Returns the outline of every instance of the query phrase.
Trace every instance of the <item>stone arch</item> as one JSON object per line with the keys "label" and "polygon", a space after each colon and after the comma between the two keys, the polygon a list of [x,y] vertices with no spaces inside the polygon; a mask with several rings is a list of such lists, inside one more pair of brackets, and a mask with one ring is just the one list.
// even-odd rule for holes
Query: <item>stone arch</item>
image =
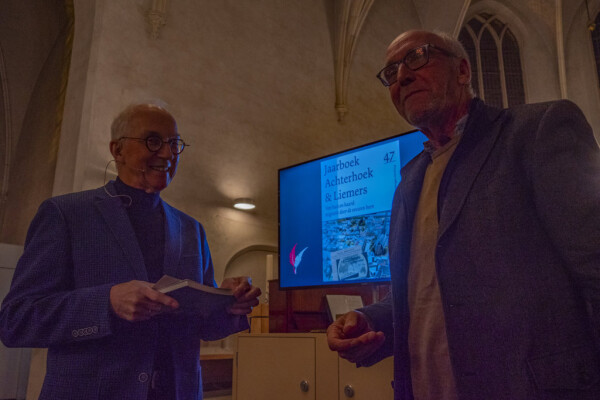
{"label": "stone arch", "polygon": [[[3,79],[3,100],[10,89],[11,103],[4,102],[3,109],[5,113],[4,154],[2,192],[6,194],[2,209],[2,219],[0,223],[0,241],[17,245],[24,243],[28,226],[41,202],[52,195],[53,184],[61,129],[63,106],[69,68],[73,31],[73,0],[65,0],[45,4],[43,11],[23,2],[11,10],[16,14],[6,16],[22,23],[23,29],[19,31],[24,37],[2,30],[2,43],[14,51],[4,53],[3,64],[12,74],[5,74],[11,79]],[[6,119],[16,114],[22,116],[22,123],[7,130]],[[29,65],[28,74],[15,73],[21,70],[23,65]],[[24,48],[22,52],[14,50]],[[15,104],[12,99],[19,99]]]}
{"label": "stone arch", "polygon": [[0,43],[0,221],[4,220],[5,209],[7,197],[8,185],[8,179],[10,175],[11,155],[11,147],[12,131],[10,107],[10,100],[4,58],[4,51]]}
{"label": "stone arch", "polygon": [[254,286],[260,287],[263,294],[261,296],[261,302],[266,301],[266,293],[268,292],[266,267],[267,263],[267,255],[272,257],[273,278],[276,279],[278,276],[278,248],[270,245],[251,245],[240,250],[233,255],[227,263],[224,272],[224,278],[236,276],[251,276]]}
{"label": "stone arch", "polygon": [[71,58],[71,66],[68,78],[69,82],[65,95],[64,108],[53,189],[52,195],[63,194],[84,189],[84,173],[87,162],[88,148],[88,140],[90,128],[90,120],[92,116],[92,99],[94,95],[94,79],[89,78],[94,74],[97,62],[98,44],[94,40],[94,33],[102,23],[102,16],[104,4],[95,0],[77,1],[73,11],[74,15],[73,40]]}

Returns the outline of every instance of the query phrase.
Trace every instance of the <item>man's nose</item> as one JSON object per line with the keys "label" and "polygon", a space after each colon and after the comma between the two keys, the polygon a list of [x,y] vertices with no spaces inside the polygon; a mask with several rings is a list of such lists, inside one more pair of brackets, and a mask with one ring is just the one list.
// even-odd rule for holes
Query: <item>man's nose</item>
{"label": "man's nose", "polygon": [[160,148],[156,153],[159,157],[164,158],[171,158],[175,155],[172,152],[170,143],[166,142],[163,142],[161,147]]}
{"label": "man's nose", "polygon": [[409,84],[415,80],[414,75],[414,71],[413,71],[407,67],[404,63],[401,63],[398,68],[397,75],[397,81],[401,86],[405,86]]}

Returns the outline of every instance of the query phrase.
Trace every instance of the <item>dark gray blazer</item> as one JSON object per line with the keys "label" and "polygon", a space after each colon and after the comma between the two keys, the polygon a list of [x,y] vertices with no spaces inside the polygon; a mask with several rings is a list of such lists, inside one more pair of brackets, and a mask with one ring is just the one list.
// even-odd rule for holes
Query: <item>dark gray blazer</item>
{"label": "dark gray blazer", "polygon": [[[163,317],[172,329],[170,339],[175,365],[177,399],[202,399],[202,388],[199,361],[200,338],[213,340],[247,328],[247,319],[218,313],[206,319],[192,318],[172,314],[159,316],[149,321],[132,323],[117,318],[111,311],[109,292],[112,285],[132,280],[148,280],[143,257],[122,201],[110,196],[101,188],[47,199],[41,206],[30,227],[23,254],[17,266],[10,291],[3,302],[0,314],[0,337],[7,347],[48,347],[47,372],[40,399],[111,399],[146,400],[158,336],[158,319]],[[197,221],[161,201],[165,217],[165,273],[180,278],[190,278],[208,285],[215,285],[211,258],[204,230]],[[111,181],[106,188],[114,194],[114,187]]]}
{"label": "dark gray blazer", "polygon": [[[443,175],[438,198],[439,234],[435,258],[446,323],[450,356],[460,400],[600,399],[600,152],[591,129],[580,110],[572,102],[564,101],[525,105],[505,110],[491,108],[476,98],[471,105],[464,134]],[[409,319],[406,282],[413,220],[429,155],[422,152],[402,170],[402,180],[394,196],[389,246],[392,275],[392,296],[363,310],[386,336],[384,347],[363,364],[368,365],[390,355],[395,355],[394,399],[412,399],[407,341]]]}

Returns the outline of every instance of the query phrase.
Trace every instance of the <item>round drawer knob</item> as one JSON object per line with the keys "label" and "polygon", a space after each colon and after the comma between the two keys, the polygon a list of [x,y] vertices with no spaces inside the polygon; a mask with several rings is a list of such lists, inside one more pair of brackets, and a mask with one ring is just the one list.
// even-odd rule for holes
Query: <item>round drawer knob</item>
{"label": "round drawer knob", "polygon": [[344,388],[344,392],[346,396],[346,397],[351,398],[354,396],[355,392],[354,393],[354,388],[350,385],[346,385]]}
{"label": "round drawer knob", "polygon": [[304,380],[300,382],[300,387],[303,392],[308,392],[309,390],[309,382],[305,380]]}

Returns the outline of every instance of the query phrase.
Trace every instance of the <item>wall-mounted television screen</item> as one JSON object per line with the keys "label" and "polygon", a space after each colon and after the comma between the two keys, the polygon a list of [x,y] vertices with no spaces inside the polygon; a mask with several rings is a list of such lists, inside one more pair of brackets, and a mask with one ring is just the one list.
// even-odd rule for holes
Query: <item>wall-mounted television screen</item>
{"label": "wall-mounted television screen", "polygon": [[279,280],[281,288],[294,288],[390,281],[390,272],[388,250],[388,241],[393,195],[401,178],[400,169],[423,149],[423,143],[428,139],[419,131],[412,131],[403,134],[279,170]]}

